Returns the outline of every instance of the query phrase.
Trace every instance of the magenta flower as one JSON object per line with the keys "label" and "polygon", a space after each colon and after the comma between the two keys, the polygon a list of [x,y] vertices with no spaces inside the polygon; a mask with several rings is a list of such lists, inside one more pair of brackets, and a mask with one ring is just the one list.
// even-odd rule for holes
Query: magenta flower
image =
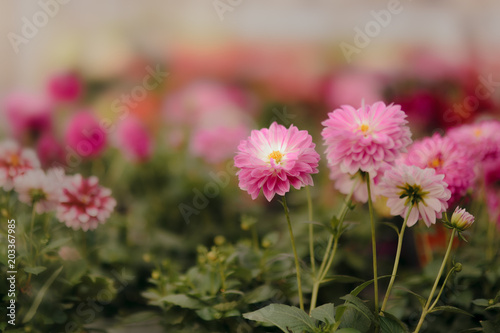
{"label": "magenta flower", "polygon": [[5,105],[6,119],[11,133],[15,138],[23,141],[27,139],[30,140],[35,138],[42,133],[50,130],[52,126],[52,119],[53,107],[49,100],[42,96],[32,95],[24,93],[13,93],[7,97]]}
{"label": "magenta flower", "polygon": [[382,101],[358,109],[345,105],[328,114],[329,118],[322,123],[325,127],[321,133],[325,141],[327,158],[329,166],[338,165],[341,171],[353,175],[359,171],[369,172],[372,177],[376,175],[377,171],[384,162],[392,164],[401,152],[405,152],[407,147],[411,142],[411,132],[407,126],[406,115],[397,104],[386,106]]}
{"label": "magenta flower", "polygon": [[409,208],[412,207],[407,223],[409,227],[413,226],[418,220],[422,219],[428,227],[436,222],[436,218],[441,218],[443,213],[448,207],[447,201],[451,198],[451,193],[447,185],[443,180],[445,175],[437,174],[435,170],[430,168],[423,169],[416,166],[409,166],[401,164],[386,171],[379,185],[379,194],[388,198],[387,205],[390,209],[392,215],[400,215],[405,218]]}
{"label": "magenta flower", "polygon": [[152,153],[152,138],[146,127],[136,118],[132,116],[129,116],[117,125],[116,136],[117,145],[123,153],[129,160],[137,162],[143,162],[149,159]]}
{"label": "magenta flower", "polygon": [[442,174],[445,176],[444,180],[448,185],[448,187],[451,192],[451,203],[456,202],[462,198],[473,185],[475,180],[474,165],[474,161],[470,159],[466,151],[462,146],[458,145],[451,139],[447,137],[442,137],[438,134],[434,134],[433,136],[414,143],[409,147],[408,153],[405,157],[405,163],[409,165],[414,165],[423,168],[431,168],[435,169],[437,174]]}
{"label": "magenta flower", "polygon": [[48,167],[52,165],[61,164],[64,159],[65,152],[63,147],[61,143],[50,133],[46,133],[41,136],[37,142],[36,147],[36,151],[41,163],[43,167]]}
{"label": "magenta flower", "polygon": [[307,185],[314,185],[311,175],[318,172],[317,168],[320,157],[315,150],[315,145],[312,141],[312,137],[304,130],[299,131],[297,127],[291,125],[289,129],[274,122],[269,129],[253,130],[248,140],[242,140],[238,147],[239,151],[235,157],[235,166],[240,169],[237,173],[239,180],[239,185],[241,189],[246,191],[251,195],[252,199],[256,199],[262,189],[267,201],[271,201],[275,194],[284,196],[290,189],[290,184],[297,189]]}
{"label": "magenta flower", "polygon": [[35,153],[32,149],[22,148],[17,142],[9,140],[0,143],[0,187],[7,191],[11,190],[13,187],[15,179],[29,170],[40,168],[40,163]]}
{"label": "magenta flower", "polygon": [[47,88],[48,92],[54,101],[59,102],[72,102],[78,99],[82,92],[82,85],[81,80],[77,74],[72,72],[65,72],[52,76],[47,84]]}
{"label": "magenta flower", "polygon": [[73,116],[67,126],[65,134],[65,140],[69,147],[75,151],[80,156],[86,158],[90,158],[98,156],[106,147],[107,137],[105,130],[99,123],[98,119],[90,112],[86,111],[80,111]]}
{"label": "magenta flower", "polygon": [[477,123],[465,125],[453,128],[448,131],[447,135],[460,146],[464,147],[467,151],[470,158],[479,162],[489,162],[500,158],[500,122],[496,120],[488,120]]}
{"label": "magenta flower", "polygon": [[75,230],[80,229],[84,231],[96,229],[99,224],[103,224],[111,214],[116,205],[116,201],[111,195],[110,189],[99,186],[97,177],[93,176],[87,179],[83,178],[80,174],[78,174],[68,178],[67,182],[63,188],[63,194],[57,209],[57,217],[59,220]]}
{"label": "magenta flower", "polygon": [[20,201],[30,205],[35,201],[35,209],[38,214],[55,210],[62,196],[62,188],[64,184],[65,177],[63,169],[57,168],[48,170],[46,174],[42,169],[35,169],[26,171],[24,174],[17,177],[14,182],[15,191],[18,193],[18,197]]}

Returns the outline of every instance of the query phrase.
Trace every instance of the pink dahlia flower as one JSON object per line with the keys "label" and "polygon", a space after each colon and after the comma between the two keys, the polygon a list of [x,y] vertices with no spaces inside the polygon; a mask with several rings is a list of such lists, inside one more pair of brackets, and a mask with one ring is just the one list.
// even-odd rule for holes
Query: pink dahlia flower
{"label": "pink dahlia flower", "polygon": [[423,169],[416,166],[408,166],[403,164],[394,167],[386,171],[379,185],[379,193],[388,198],[387,205],[390,209],[392,215],[400,215],[405,218],[409,208],[412,207],[407,223],[410,228],[421,218],[428,227],[436,222],[436,218],[441,218],[443,213],[448,207],[448,201],[452,195],[447,184],[443,181],[444,175],[440,174],[436,174],[435,170],[430,168]]}
{"label": "pink dahlia flower", "polygon": [[459,145],[465,148],[468,152],[470,158],[480,162],[489,162],[500,158],[500,121],[494,120],[488,120],[477,123],[465,125],[453,128],[448,131],[447,135]]}
{"label": "pink dahlia flower", "polygon": [[27,94],[25,93],[13,93],[7,97],[5,107],[6,119],[9,127],[8,129],[16,139],[23,140],[30,140],[45,132],[50,130],[52,126],[52,119],[53,107],[49,100],[41,96]]}
{"label": "pink dahlia flower", "polygon": [[234,152],[238,145],[238,143],[248,135],[249,130],[247,126],[241,125],[242,126],[229,127],[223,126],[211,128],[206,128],[198,129],[193,135],[190,149],[193,155],[201,157],[209,163],[218,163],[227,159],[234,154]]}
{"label": "pink dahlia flower", "polygon": [[291,125],[289,129],[274,122],[269,129],[253,130],[248,140],[242,140],[238,147],[239,151],[235,157],[235,166],[241,169],[237,172],[240,189],[247,191],[255,200],[262,189],[267,201],[271,201],[275,194],[282,195],[289,191],[291,185],[297,189],[307,185],[314,185],[311,175],[318,172],[317,168],[320,157],[315,150],[315,145],[312,141],[312,137],[304,130],[299,131],[297,127]]}
{"label": "pink dahlia flower", "polygon": [[77,74],[72,72],[65,72],[53,76],[50,79],[47,86],[48,91],[54,101],[61,102],[71,102],[76,100],[80,97],[82,90],[82,85],[81,80]]}
{"label": "pink dahlia flower", "polygon": [[64,183],[65,177],[63,169],[55,168],[47,171],[47,173],[40,169],[28,170],[24,174],[17,177],[14,182],[14,187],[20,201],[30,205],[35,201],[35,209],[38,214],[55,210],[62,196],[62,188]]}
{"label": "pink dahlia flower", "polygon": [[40,168],[40,163],[35,153],[32,149],[22,148],[17,142],[8,140],[0,143],[0,187],[7,191],[11,190],[13,187],[15,178],[30,170]]}
{"label": "pink dahlia flower", "polygon": [[97,177],[93,176],[89,178],[84,178],[79,174],[68,178],[67,182],[63,188],[63,194],[57,209],[57,217],[59,220],[75,230],[80,229],[85,231],[96,229],[99,224],[103,224],[111,214],[116,204],[115,200],[111,195],[110,189],[99,186]]}
{"label": "pink dahlia flower", "polygon": [[69,147],[75,151],[79,156],[89,158],[98,156],[106,147],[107,137],[106,132],[102,126],[100,125],[98,119],[90,112],[82,111],[75,114],[70,120],[65,133],[65,140]]}
{"label": "pink dahlia flower", "polygon": [[328,114],[329,118],[322,123],[325,127],[321,133],[325,141],[327,158],[330,166],[339,165],[341,171],[353,175],[359,171],[369,172],[373,178],[377,171],[384,162],[393,163],[401,152],[405,152],[407,147],[411,142],[411,132],[407,126],[406,115],[397,104],[386,106],[382,101],[358,109],[345,105]]}
{"label": "pink dahlia flower", "polygon": [[61,164],[64,159],[65,152],[61,143],[50,133],[46,133],[41,136],[36,145],[36,151],[41,163],[43,167],[48,167],[52,165]]}
{"label": "pink dahlia flower", "polygon": [[447,137],[442,137],[438,134],[434,134],[433,136],[413,143],[408,149],[408,153],[405,157],[405,163],[409,165],[414,165],[423,168],[431,168],[435,169],[437,174],[444,174],[444,181],[448,184],[448,188],[451,192],[451,202],[456,202],[462,198],[473,185],[475,180],[474,165],[474,161],[469,158],[467,153],[463,146],[458,145],[451,139]]}
{"label": "pink dahlia flower", "polygon": [[116,132],[116,137],[117,145],[126,157],[131,160],[137,162],[142,162],[147,160],[151,157],[152,151],[152,138],[146,127],[136,118],[132,116],[129,116],[118,124]]}

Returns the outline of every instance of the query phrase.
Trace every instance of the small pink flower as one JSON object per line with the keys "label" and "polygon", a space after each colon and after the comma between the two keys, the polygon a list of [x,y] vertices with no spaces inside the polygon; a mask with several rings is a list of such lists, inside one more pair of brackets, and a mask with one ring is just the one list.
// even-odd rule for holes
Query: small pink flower
{"label": "small pink flower", "polygon": [[52,76],[49,81],[47,87],[49,93],[53,100],[57,102],[72,102],[76,100],[80,97],[82,90],[82,84],[81,80],[77,74],[73,72],[65,72]]}
{"label": "small pink flower", "polygon": [[141,162],[148,160],[151,156],[152,152],[152,138],[146,127],[136,118],[132,116],[129,116],[117,125],[116,136],[117,145],[126,157],[132,161]]}
{"label": "small pink flower", "polygon": [[341,171],[353,175],[359,171],[369,172],[372,177],[376,175],[377,171],[384,162],[392,164],[411,142],[411,133],[406,124],[406,114],[396,105],[386,106],[382,101],[358,109],[345,105],[328,114],[329,118],[322,123],[325,127],[321,133],[325,141],[327,158],[329,166],[338,165]]}
{"label": "small pink flower", "polygon": [[58,254],[61,258],[62,260],[67,261],[77,261],[81,259],[81,257],[79,253],[75,248],[67,246],[64,246],[59,249]]}
{"label": "small pink flower", "polygon": [[436,222],[436,218],[441,218],[443,213],[449,207],[447,202],[451,196],[451,192],[447,189],[448,185],[443,181],[444,175],[440,174],[436,174],[435,170],[430,168],[422,169],[416,166],[409,166],[401,164],[386,171],[379,185],[379,194],[388,198],[387,205],[390,209],[392,215],[400,215],[405,218],[409,208],[412,207],[407,223],[410,228],[421,218],[428,227]]}
{"label": "small pink flower", "polygon": [[239,180],[239,185],[241,189],[246,191],[251,195],[252,199],[256,199],[262,189],[267,201],[271,201],[275,194],[283,195],[290,190],[290,184],[297,189],[307,185],[314,185],[311,175],[318,172],[317,168],[320,157],[315,150],[315,145],[307,131],[299,131],[297,127],[291,125],[289,129],[274,122],[269,129],[253,130],[248,140],[242,140],[238,147],[239,151],[235,157],[235,166],[240,169],[237,173]]}
{"label": "small pink flower", "polygon": [[472,124],[464,125],[450,129],[447,134],[455,142],[466,149],[470,158],[479,162],[489,162],[500,158],[500,121],[494,120],[488,120]]}
{"label": "small pink flower", "polygon": [[13,189],[14,181],[18,176],[22,175],[29,170],[40,168],[40,163],[35,153],[32,149],[22,148],[17,142],[9,140],[0,143],[0,186],[6,191]]}
{"label": "small pink flower", "polygon": [[64,150],[61,143],[50,133],[44,133],[37,142],[36,147],[36,151],[41,163],[43,167],[48,167],[52,165],[59,164],[64,160]]}
{"label": "small pink flower", "polygon": [[18,197],[20,201],[30,205],[35,201],[35,209],[38,214],[55,210],[61,198],[65,178],[64,171],[59,168],[48,170],[46,174],[42,169],[27,170],[24,174],[17,177],[14,182],[15,191],[18,193]]}
{"label": "small pink flower", "polygon": [[97,177],[93,176],[89,178],[84,178],[79,174],[68,178],[67,182],[63,188],[63,194],[57,209],[57,218],[71,228],[75,230],[80,229],[84,231],[96,229],[99,224],[103,224],[110,215],[116,205],[116,201],[111,195],[110,189],[99,186]]}
{"label": "small pink flower", "polygon": [[99,123],[98,119],[90,112],[86,111],[80,111],[73,116],[67,126],[65,134],[65,140],[69,147],[75,151],[80,156],[86,158],[90,158],[98,156],[106,147],[107,139],[106,131],[104,129]]}
{"label": "small pink flower", "polygon": [[50,130],[52,126],[52,121],[53,107],[49,100],[44,97],[40,96],[23,93],[13,93],[7,97],[5,105],[6,118],[9,127],[8,129],[16,139],[23,140],[36,138],[40,134]]}
{"label": "small pink flower", "polygon": [[405,157],[405,163],[409,165],[414,165],[423,168],[431,168],[435,169],[437,174],[441,174],[445,175],[444,181],[447,183],[451,192],[451,202],[456,202],[462,198],[473,185],[475,180],[474,165],[474,161],[470,159],[463,146],[457,145],[454,141],[447,137],[441,137],[438,133],[430,137],[413,143],[409,148],[408,153]]}

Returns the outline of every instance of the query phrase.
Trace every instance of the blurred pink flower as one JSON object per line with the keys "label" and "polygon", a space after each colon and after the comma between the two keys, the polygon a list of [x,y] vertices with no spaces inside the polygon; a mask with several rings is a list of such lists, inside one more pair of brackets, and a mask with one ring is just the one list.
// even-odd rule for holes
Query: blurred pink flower
{"label": "blurred pink flower", "polygon": [[46,173],[40,169],[27,170],[24,174],[17,177],[14,182],[14,187],[20,201],[30,205],[35,201],[35,209],[38,214],[55,210],[62,196],[62,188],[64,184],[65,176],[63,169],[59,168],[52,169],[49,169]]}
{"label": "blurred pink flower", "polygon": [[326,147],[326,151],[329,167],[338,165],[341,171],[353,175],[359,171],[369,172],[373,178],[383,163],[393,163],[398,157],[401,152],[405,152],[407,147],[411,142],[411,132],[406,125],[405,114],[398,105],[392,105],[386,106],[382,101],[357,109],[346,105],[329,113],[329,118],[322,123],[325,127],[322,132]]}
{"label": "blurred pink flower", "polygon": [[351,105],[357,107],[361,106],[362,100],[367,104],[372,104],[382,99],[382,91],[383,87],[380,79],[375,74],[364,71],[357,71],[353,72],[349,71],[336,74],[327,83],[325,89],[325,99],[326,105],[332,109],[340,107],[342,105]]}
{"label": "blurred pink flower", "polygon": [[269,129],[253,130],[249,138],[242,141],[238,147],[238,152],[234,159],[236,167],[240,169],[237,173],[239,180],[239,185],[241,189],[246,191],[251,195],[252,199],[256,199],[262,189],[265,197],[269,202],[276,194],[284,196],[290,189],[290,184],[297,189],[307,185],[314,185],[311,175],[318,172],[317,168],[320,157],[315,150],[315,145],[307,131],[299,131],[297,127],[291,125],[289,129],[274,122]]}
{"label": "blurred pink flower", "polygon": [[379,185],[379,191],[380,195],[387,197],[387,205],[390,209],[392,215],[401,215],[404,219],[409,208],[412,207],[407,223],[409,227],[413,226],[419,219],[423,219],[424,223],[429,227],[436,222],[436,217],[440,219],[448,207],[447,201],[451,198],[451,192],[447,189],[448,185],[443,180],[445,175],[436,174],[435,170],[430,168],[423,169],[416,166],[409,166],[401,164],[386,171],[383,176]]}
{"label": "blurred pink flower", "polygon": [[484,184],[486,189],[486,202],[488,209],[489,216],[491,221],[496,221],[500,228],[500,159],[492,161],[483,163],[484,180]]}
{"label": "blurred pink flower", "polygon": [[65,72],[54,75],[50,78],[47,85],[47,89],[49,94],[55,102],[72,102],[77,100],[80,96],[82,92],[82,83],[80,77],[76,73],[72,72]]}
{"label": "blurred pink flower", "polygon": [[0,143],[0,186],[6,191],[13,189],[14,181],[18,176],[22,175],[29,170],[40,168],[40,163],[33,149],[23,148],[15,141],[8,140]]}
{"label": "blurred pink flower", "polygon": [[99,123],[98,119],[90,111],[80,111],[71,118],[65,132],[65,140],[68,146],[75,151],[79,155],[82,157],[90,158],[98,156],[106,147],[107,139],[107,135],[103,127]]}
{"label": "blurred pink flower", "polygon": [[239,142],[248,136],[249,129],[245,126],[241,125],[236,127],[227,127],[223,126],[206,129],[199,129],[193,134],[190,148],[193,155],[201,157],[210,163],[217,163],[225,160],[233,156]]}
{"label": "blurred pink flower", "polygon": [[448,188],[451,192],[450,205],[460,200],[473,185],[475,180],[474,161],[469,158],[467,153],[463,146],[458,145],[448,137],[442,137],[438,134],[434,134],[433,136],[413,143],[408,149],[408,153],[405,157],[405,163],[408,165],[414,165],[423,168],[431,168],[435,169],[437,174],[441,174],[445,175],[444,181],[448,184]]}
{"label": "blurred pink flower", "polygon": [[116,131],[116,141],[117,145],[125,156],[129,159],[135,162],[143,162],[149,159],[152,153],[152,138],[146,127],[136,118],[132,116],[130,116],[118,123]]}
{"label": "blurred pink flower", "polygon": [[39,139],[36,144],[36,151],[39,159],[43,167],[48,167],[55,164],[61,163],[64,159],[64,150],[62,144],[50,133],[44,133]]}
{"label": "blurred pink flower", "polygon": [[448,131],[447,135],[460,146],[464,147],[467,150],[469,158],[479,162],[488,162],[500,159],[500,121],[496,120],[488,120],[466,125],[453,128]]}
{"label": "blurred pink flower", "polygon": [[61,258],[62,260],[67,261],[77,261],[81,259],[81,257],[79,253],[75,248],[67,246],[64,246],[59,249],[58,254]]}
{"label": "blurred pink flower", "polygon": [[15,138],[22,141],[30,141],[37,138],[40,134],[50,130],[52,127],[52,122],[53,106],[49,100],[42,96],[32,95],[25,93],[12,93],[7,98],[5,104],[5,110],[8,129]]}
{"label": "blurred pink flower", "polygon": [[67,178],[67,182],[63,188],[63,193],[61,201],[57,208],[57,218],[71,228],[75,230],[80,229],[84,231],[96,229],[99,224],[103,224],[108,219],[116,205],[116,201],[111,195],[110,189],[99,186],[97,177],[93,176],[89,178],[84,178],[79,174]]}

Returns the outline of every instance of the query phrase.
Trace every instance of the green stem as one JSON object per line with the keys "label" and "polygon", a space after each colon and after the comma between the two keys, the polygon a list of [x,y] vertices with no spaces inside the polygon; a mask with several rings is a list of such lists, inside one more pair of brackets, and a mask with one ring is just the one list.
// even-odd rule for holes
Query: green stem
{"label": "green stem", "polygon": [[30,253],[32,257],[33,263],[34,266],[35,262],[34,264],[35,259],[33,253],[33,234],[34,224],[36,212],[35,210],[36,202],[34,199],[32,205],[33,205],[31,218],[30,227]]}
{"label": "green stem", "polygon": [[369,212],[370,216],[371,231],[372,245],[373,265],[374,287],[374,300],[375,312],[378,313],[378,282],[377,263],[376,240],[376,234],[373,209],[373,205],[371,195],[370,175],[366,172],[366,178],[368,197]]}
{"label": "green stem", "polygon": [[252,237],[252,241],[254,249],[257,252],[259,248],[259,244],[257,228],[255,223],[254,223],[251,228]]}
{"label": "green stem", "polygon": [[[317,298],[320,286],[323,280],[330,268],[337,249],[338,241],[341,235],[342,225],[349,208],[352,196],[357,183],[357,180],[353,185],[349,194],[346,198],[344,202],[343,206],[337,218],[338,220],[337,231],[334,235],[330,235],[328,242],[326,251],[321,262],[317,277],[314,282],[311,300],[310,311],[312,311],[316,306]],[[332,249],[332,243],[334,244]]]}
{"label": "green stem", "polygon": [[428,311],[432,311],[432,310],[436,305],[446,285],[448,280],[451,275],[455,270],[455,267],[452,267],[448,273],[445,279],[437,296],[435,300],[431,306],[430,306]]}
{"label": "green stem", "polygon": [[285,196],[283,196],[283,204],[286,218],[290,235],[295,262],[297,279],[299,297],[300,307],[301,310],[304,310],[304,306],[302,290],[301,282],[300,267],[299,261],[296,249],[295,241],[292,227],[289,215],[289,211],[287,205]]}
{"label": "green stem", "polygon": [[314,227],[312,223],[313,219],[313,213],[312,200],[309,186],[307,186],[306,189],[307,198],[308,206],[309,231],[309,246],[310,258],[312,275],[315,276],[315,264],[314,243]]}
{"label": "green stem", "polygon": [[494,257],[495,229],[495,227],[496,223],[487,219],[485,220],[489,222],[488,224],[487,233],[487,241],[488,245],[487,250],[487,260],[492,260]]}
{"label": "green stem", "polygon": [[[419,321],[414,333],[418,333],[420,330],[427,314],[428,314],[430,310],[429,308],[441,276],[448,260],[449,255],[450,255],[456,230],[454,228],[452,231],[447,250],[434,284],[428,299],[424,307]],[[438,297],[436,301],[439,299]]]}
{"label": "green stem", "polygon": [[413,206],[410,206],[406,215],[401,229],[398,235],[398,243],[396,255],[392,273],[390,281],[384,298],[380,312],[382,313],[385,310],[387,302],[390,296],[391,291],[395,280],[398,268],[404,235],[405,230],[407,225],[407,221]]}

